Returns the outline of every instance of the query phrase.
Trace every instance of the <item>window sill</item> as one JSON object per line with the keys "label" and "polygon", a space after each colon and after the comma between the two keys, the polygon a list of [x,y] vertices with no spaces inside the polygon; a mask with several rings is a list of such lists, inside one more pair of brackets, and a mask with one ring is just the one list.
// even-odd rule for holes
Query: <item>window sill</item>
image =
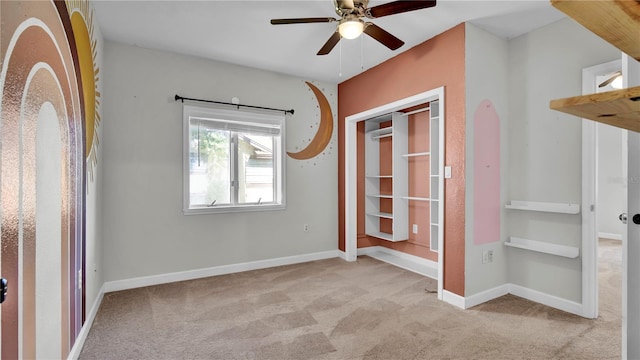
{"label": "window sill", "polygon": [[286,208],[285,204],[266,204],[262,205],[256,205],[234,206],[215,206],[209,207],[195,208],[183,209],[183,215],[201,215],[208,214],[231,213],[258,212],[256,211],[272,211],[283,210]]}

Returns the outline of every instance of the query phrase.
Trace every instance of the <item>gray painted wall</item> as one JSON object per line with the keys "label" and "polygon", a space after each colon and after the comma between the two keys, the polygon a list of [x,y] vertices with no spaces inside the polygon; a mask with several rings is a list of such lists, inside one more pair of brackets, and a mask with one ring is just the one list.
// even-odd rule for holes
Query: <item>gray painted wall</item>
{"label": "gray painted wall", "polygon": [[[295,108],[295,115],[288,115],[286,122],[286,150],[295,152],[303,148],[315,134],[319,117],[318,102],[305,83],[305,79],[198,58],[151,50],[106,41],[105,48],[104,84],[106,96],[104,100],[104,239],[105,281],[110,281],[311,253],[337,249],[337,130],[334,124],[334,137],[323,153],[313,159],[300,161],[287,157],[286,193],[287,201],[286,210],[277,211],[184,216],[182,210],[182,105],[172,99],[176,95],[230,102],[233,97],[238,97],[241,103],[286,109]],[[333,108],[334,122],[337,109],[337,85],[313,82],[326,96]],[[303,224],[309,224],[310,232],[303,232]]]}
{"label": "gray painted wall", "polygon": [[[466,244],[465,255],[465,296],[469,296],[507,283],[507,266],[506,251],[503,245],[505,224],[504,207],[501,213],[501,231],[502,237],[493,243],[478,245],[474,244],[474,136],[474,114],[479,104],[486,99],[492,102],[500,118],[501,130],[500,146],[501,150],[501,201],[503,205],[507,194],[507,163],[508,155],[507,126],[508,95],[507,86],[508,48],[506,40],[497,37],[469,23],[466,23],[465,45],[466,115],[467,120],[466,159],[466,210],[465,233]],[[493,263],[482,264],[482,255],[485,250],[493,250]]]}
{"label": "gray painted wall", "polygon": [[[534,31],[509,41],[509,109],[508,113],[509,163],[509,200],[524,200],[581,204],[581,119],[549,109],[549,101],[553,99],[581,95],[581,72],[583,68],[602,63],[619,56],[619,51],[573,21],[565,19]],[[572,259],[517,249],[507,249],[509,282],[572,301],[581,302],[581,258]],[[513,210],[507,213],[507,235],[579,247],[581,243],[581,220],[579,215],[528,212]]]}
{"label": "gray painted wall", "polygon": [[[85,276],[86,314],[90,312],[96,300],[104,281],[103,250],[103,224],[102,220],[103,190],[103,183],[102,179],[103,169],[103,149],[100,141],[96,145],[97,162],[93,173],[94,175],[93,180],[88,177],[86,182],[87,186],[86,197],[86,223],[85,259],[86,263]],[[97,41],[96,50],[96,65],[102,71],[104,67],[104,41],[98,25],[94,23],[94,36]],[[102,96],[101,101],[104,100],[104,78],[101,76],[101,80],[97,82],[98,90]],[[102,127],[97,127],[96,132],[99,139],[102,140]],[[104,107],[99,107],[98,112],[104,116]]]}

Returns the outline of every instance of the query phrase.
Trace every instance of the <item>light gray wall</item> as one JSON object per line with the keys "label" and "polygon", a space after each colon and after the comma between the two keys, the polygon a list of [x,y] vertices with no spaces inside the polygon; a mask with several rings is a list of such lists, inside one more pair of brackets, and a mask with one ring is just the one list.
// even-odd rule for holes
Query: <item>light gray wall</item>
{"label": "light gray wall", "polygon": [[[97,162],[94,168],[93,175],[93,179],[87,177],[86,184],[87,188],[86,195],[86,224],[85,259],[86,266],[85,273],[85,288],[86,313],[88,314],[91,310],[99,293],[104,281],[103,250],[103,228],[102,207],[104,199],[102,195],[103,181],[102,183],[103,165],[103,149],[101,143],[97,142],[94,146],[96,147]],[[104,52],[104,41],[99,28],[94,22],[94,34],[96,41],[96,66],[100,69],[104,68],[103,56]],[[104,77],[97,82],[97,89],[101,94],[101,101],[104,101]],[[102,141],[102,127],[98,127],[96,131],[98,138]],[[104,110],[104,107],[98,107],[97,112],[102,115]]]}
{"label": "light gray wall", "polygon": [[[465,237],[466,241],[465,258],[465,296],[469,296],[507,283],[507,260],[503,244],[505,229],[504,218],[504,205],[501,212],[501,237],[497,242],[481,245],[474,245],[474,119],[474,114],[479,104],[486,99],[492,102],[500,118],[501,138],[494,141],[500,141],[501,155],[501,205],[507,195],[507,175],[508,143],[506,134],[508,121],[507,117],[508,101],[507,82],[508,52],[507,41],[497,37],[469,23],[465,23],[465,44],[466,116],[467,120],[466,159],[466,204]],[[493,263],[482,264],[482,255],[485,250],[493,250]]]}
{"label": "light gray wall", "polygon": [[[509,41],[509,108],[508,112],[509,124],[509,200],[524,200],[581,204],[581,119],[549,109],[549,100],[573,96],[581,94],[581,72],[583,68],[605,62],[619,55],[619,51],[570,19],[564,19]],[[572,259],[517,249],[507,249],[509,282],[572,301],[581,302],[581,258]],[[581,243],[581,224],[579,215],[528,212],[513,210],[507,213],[507,235],[579,247]]]}
{"label": "light gray wall", "polygon": [[[233,97],[238,97],[241,103],[286,109],[295,108],[295,115],[288,115],[286,122],[286,150],[295,152],[304,147],[316,132],[319,115],[318,104],[313,94],[301,78],[165,52],[155,51],[106,41],[104,74],[105,98],[104,105],[104,235],[105,281],[110,281],[311,253],[337,249],[337,130],[335,126],[333,139],[325,151],[316,158],[300,161],[287,157],[286,194],[287,210],[278,211],[184,216],[182,210],[182,105],[172,99],[176,95],[230,102]],[[332,106],[335,123],[337,85],[313,81],[322,90]],[[309,224],[310,232],[303,232],[303,224]]]}

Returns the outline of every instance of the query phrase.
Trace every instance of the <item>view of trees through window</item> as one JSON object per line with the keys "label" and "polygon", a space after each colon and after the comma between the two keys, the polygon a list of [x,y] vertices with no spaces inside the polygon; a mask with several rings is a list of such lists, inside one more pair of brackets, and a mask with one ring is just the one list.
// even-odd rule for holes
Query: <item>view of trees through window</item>
{"label": "view of trees through window", "polygon": [[[274,136],[260,135],[209,128],[196,123],[189,127],[189,156],[190,160],[189,169],[190,205],[195,206],[204,206],[272,203],[274,199]],[[233,182],[235,176],[237,181]]]}

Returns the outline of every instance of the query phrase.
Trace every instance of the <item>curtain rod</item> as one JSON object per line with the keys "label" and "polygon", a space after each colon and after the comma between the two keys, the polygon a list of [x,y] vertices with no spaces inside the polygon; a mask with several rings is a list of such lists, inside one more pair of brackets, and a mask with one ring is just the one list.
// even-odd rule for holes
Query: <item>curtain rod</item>
{"label": "curtain rod", "polygon": [[244,107],[258,109],[266,110],[281,111],[285,113],[285,114],[289,113],[293,115],[294,113],[294,109],[289,110],[273,108],[257,106],[250,105],[236,104],[232,103],[201,99],[184,97],[180,96],[176,94],[175,97],[175,101],[181,101],[184,103],[185,100],[202,102],[219,104],[226,105],[235,106],[239,109],[240,107]]}

